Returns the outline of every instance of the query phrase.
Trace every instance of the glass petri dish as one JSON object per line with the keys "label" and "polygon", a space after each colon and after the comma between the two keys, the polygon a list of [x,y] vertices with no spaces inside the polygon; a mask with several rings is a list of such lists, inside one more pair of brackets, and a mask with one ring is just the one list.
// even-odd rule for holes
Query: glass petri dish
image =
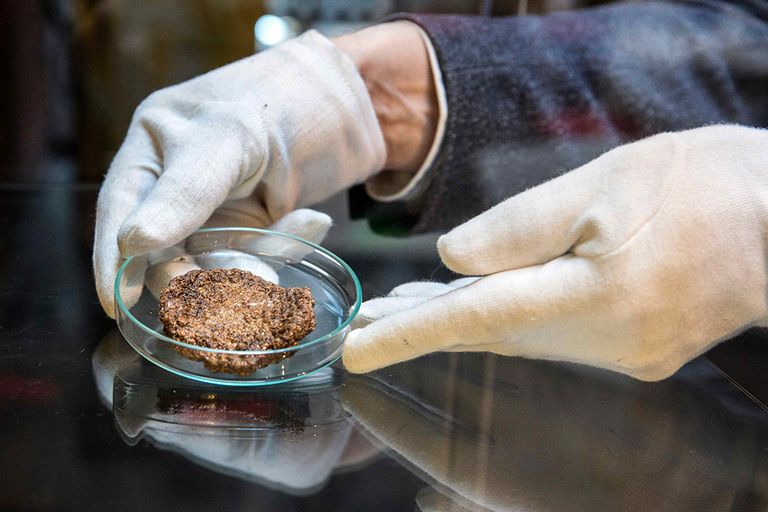
{"label": "glass petri dish", "polygon": [[[115,281],[116,319],[120,331],[129,344],[144,358],[167,371],[201,382],[233,386],[255,386],[282,383],[302,378],[332,364],[341,356],[344,339],[361,304],[361,288],[357,276],[343,260],[323,247],[291,235],[258,228],[225,227],[200,229],[176,246],[151,257],[130,257],[121,265]],[[166,336],[158,316],[159,305],[157,276],[168,276],[192,268],[244,268],[272,280],[277,279],[283,287],[309,287],[315,300],[316,329],[293,347],[271,350],[221,350],[189,344]],[[197,359],[218,357],[255,362],[261,367],[246,375],[210,371]]]}

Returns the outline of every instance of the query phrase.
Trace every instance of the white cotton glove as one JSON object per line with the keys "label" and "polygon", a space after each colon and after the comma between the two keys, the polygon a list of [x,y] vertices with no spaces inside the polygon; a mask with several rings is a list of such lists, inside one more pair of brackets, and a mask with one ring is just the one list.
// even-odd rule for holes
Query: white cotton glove
{"label": "white cotton glove", "polygon": [[478,350],[525,357],[569,361],[606,368],[646,380],[662,379],[721,340],[749,326],[764,323],[768,315],[766,249],[768,237],[768,131],[735,126],[715,126],[675,133],[663,134],[617,148],[582,167],[507,200],[439,238],[438,247],[443,262],[455,272],[486,276],[471,284],[387,316],[349,334],[345,342],[344,363],[351,372],[364,372],[439,350]]}
{"label": "white cotton glove", "polygon": [[[173,278],[201,268],[192,255],[188,254],[181,243],[166,249],[150,253],[148,257],[148,268],[145,276],[144,283],[155,297],[159,298],[161,292]],[[310,209],[300,209],[289,213],[284,217],[267,227],[271,230],[295,236],[319,245],[327,234],[332,224],[332,218],[326,214]],[[217,258],[217,268],[235,268],[248,271],[269,281],[280,285],[275,262],[269,263],[250,253],[228,250],[229,256]],[[253,253],[263,251],[269,253],[290,256],[299,261],[310,249],[306,248],[304,253],[289,254],[289,249],[298,250],[297,244],[289,243],[287,250],[285,245],[279,246],[283,240],[270,238],[263,240],[258,239],[254,242]],[[236,220],[230,219],[225,225],[250,227],[251,219],[242,218]],[[140,297],[141,289],[135,289],[128,299],[128,304],[132,304]]]}
{"label": "white cotton glove", "polygon": [[327,39],[313,31],[265,52],[243,59],[181,84],[153,93],[137,108],[125,139],[109,170],[98,198],[94,259],[95,278],[101,302],[107,314],[114,315],[113,282],[122,256],[142,255],[174,245],[202,225],[220,206],[231,211],[245,212],[252,225],[268,226],[295,208],[314,204],[356,183],[362,182],[382,168],[386,154],[384,142],[367,90],[352,61]]}
{"label": "white cotton glove", "polygon": [[363,303],[352,324],[353,329],[363,328],[371,323],[395,313],[413,308],[431,299],[467,285],[477,280],[477,277],[466,277],[458,279],[446,284],[437,282],[426,281],[412,282],[397,286],[386,296],[372,299]]}

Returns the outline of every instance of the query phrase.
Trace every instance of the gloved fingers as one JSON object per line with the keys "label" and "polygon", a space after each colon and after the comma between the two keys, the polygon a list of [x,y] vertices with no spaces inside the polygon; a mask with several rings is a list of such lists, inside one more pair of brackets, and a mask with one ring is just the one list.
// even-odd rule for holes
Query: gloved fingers
{"label": "gloved fingers", "polygon": [[[161,292],[173,278],[184,274],[192,270],[197,270],[201,269],[190,252],[196,252],[195,240],[191,239],[186,242],[181,242],[170,247],[149,253],[149,266],[145,283],[153,295],[158,299]],[[204,225],[206,227],[265,227],[269,222],[266,213],[256,200],[252,198],[227,201],[211,215]],[[247,253],[231,251],[236,254],[218,258],[216,264],[217,268],[240,268],[251,272],[269,281],[278,283],[276,273],[267,265],[258,258]]]}
{"label": "gloved fingers", "polygon": [[182,244],[177,244],[172,247],[150,253],[148,256],[148,269],[145,278],[145,284],[151,293],[158,299],[163,289],[167,287],[171,279],[193,270],[198,270],[201,268],[195,261],[194,257],[186,253]]}
{"label": "gloved fingers", "polygon": [[257,198],[250,197],[243,199],[229,200],[222,204],[211,216],[205,224],[206,227],[244,227],[265,228],[299,237],[314,243],[321,243],[333,223],[331,217],[324,213],[308,208],[297,209],[288,213],[280,219],[273,222],[270,216]]}
{"label": "gloved fingers", "polygon": [[[201,269],[194,257],[186,252],[182,244],[177,244],[169,248],[149,253],[149,265],[145,279],[145,284],[155,298],[159,298],[162,291],[172,279],[191,271]],[[250,272],[268,281],[279,284],[279,279],[275,270],[268,264],[256,256],[245,252],[233,251],[228,251],[226,255],[219,255],[214,263],[216,267],[225,269],[236,268]]]}
{"label": "gloved fingers", "polygon": [[[190,253],[198,252],[199,248],[195,247],[195,238],[158,251],[149,252],[149,267],[146,279],[146,285],[155,297],[159,298],[160,293],[173,278],[201,268]],[[269,222],[266,213],[257,200],[251,198],[227,201],[211,215],[203,225],[207,227],[265,227]],[[217,268],[240,268],[251,272],[269,281],[277,283],[277,275],[271,268],[258,258],[247,253],[231,251],[231,255],[219,257],[216,263]]]}
{"label": "gloved fingers", "polygon": [[[300,261],[314,249],[292,238],[276,236],[254,237],[248,246],[248,254],[242,253],[249,258],[258,258],[258,254],[271,255],[280,255],[280,259],[272,259],[268,265],[274,270],[273,274],[270,278],[264,273],[240,266],[266,279],[277,283],[277,272],[284,266],[282,262],[287,261]],[[298,237],[314,243],[321,243],[325,237],[332,224],[332,219],[327,214],[311,209],[300,209],[288,213],[281,219],[269,225],[250,224],[254,227],[265,227],[270,230]],[[236,205],[228,207],[229,215],[236,211],[240,212],[240,218],[245,210],[244,210],[243,200],[234,202]],[[254,217],[255,222],[259,217]],[[223,219],[219,218],[218,223]],[[235,251],[231,251],[234,255]]]}
{"label": "gloved fingers", "polygon": [[372,299],[364,302],[359,311],[352,324],[352,329],[358,329],[367,326],[373,322],[402,311],[410,309],[419,305],[432,298],[428,296],[421,296],[419,297],[384,297]]}
{"label": "gloved fingers", "polygon": [[[254,151],[243,139],[248,138],[239,124],[227,118],[221,119],[213,115],[200,115],[202,121],[164,138],[165,168],[157,183],[138,208],[122,225],[118,234],[118,242],[123,256],[142,254],[168,247],[182,240],[204,224],[224,201],[242,187],[244,177],[253,186],[263,172],[263,162],[251,161],[248,157]],[[229,112],[221,112],[220,116],[228,116]]]}
{"label": "gloved fingers", "polygon": [[270,230],[276,231],[292,235],[314,243],[319,244],[323,241],[327,234],[333,223],[331,217],[324,213],[311,209],[297,209],[287,214],[269,227]]}
{"label": "gloved fingers", "polygon": [[[277,221],[273,222],[259,200],[253,197],[249,198],[227,201],[218,209],[214,213],[204,225],[211,227],[235,227],[239,226],[259,228],[264,228],[298,237],[314,243],[319,244],[323,241],[333,223],[331,217],[324,213],[311,209],[298,209],[290,212]],[[276,237],[274,238],[258,238],[254,240],[252,249],[267,252],[272,252],[297,246],[293,241]]]}
{"label": "gloved fingers", "polygon": [[[506,354],[528,355],[517,351],[521,348],[514,340],[524,338],[532,332],[550,327],[571,311],[590,303],[602,292],[604,285],[589,260],[564,256],[545,265],[494,274],[481,279],[471,284],[428,300],[417,306],[388,315],[361,329],[353,330],[346,338],[343,357],[345,365],[350,372],[362,373],[437,351],[466,346],[488,345],[504,341]],[[526,350],[535,351],[536,347],[525,346]]]}
{"label": "gloved fingers", "polygon": [[[266,214],[255,198],[228,201],[210,217],[205,226],[263,227],[308,239],[314,242],[321,242],[332,224],[331,218],[326,214],[310,209],[302,209],[291,212],[279,221],[270,225],[264,223]],[[248,252],[229,249],[217,255],[215,265],[219,268],[236,268],[250,272],[278,285],[279,277],[277,273],[283,265],[276,261],[266,261],[258,256],[257,253],[276,254],[295,259],[300,259],[305,256],[308,250],[306,246],[291,239],[273,238],[256,238],[249,248]],[[150,270],[152,280],[147,284],[159,293],[172,278],[198,267],[193,258],[177,245],[164,252],[150,254],[162,254],[165,262]],[[191,239],[186,249],[190,252],[196,252],[195,239]],[[166,251],[180,251],[180,254],[170,254]]]}
{"label": "gloved fingers", "polygon": [[387,297],[400,297],[404,298],[411,297],[427,298],[446,293],[454,288],[448,284],[444,283],[427,281],[418,281],[414,282],[406,283],[397,286],[391,290]]}
{"label": "gloved fingers", "polygon": [[[253,197],[229,200],[222,204],[205,223],[205,227],[244,227],[265,228],[270,226],[271,222],[270,217],[258,199]],[[279,284],[279,278],[275,269],[269,264],[251,252],[241,251],[231,248],[221,252],[217,256],[215,265],[220,268],[235,268],[247,271],[275,284]],[[188,243],[188,249],[194,252],[197,238],[191,238]]]}
{"label": "gloved fingers", "polygon": [[204,224],[205,227],[242,227],[265,228],[271,225],[273,221],[259,199],[255,197],[249,197],[240,199],[231,199],[226,201],[216,209]]}
{"label": "gloved fingers", "polygon": [[216,261],[216,267],[226,269],[240,269],[254,274],[266,280],[275,284],[279,284],[279,278],[276,267],[257,256],[247,252],[233,250],[229,250],[224,253],[217,256]]}
{"label": "gloved fingers", "polygon": [[429,282],[425,281],[406,283],[395,287],[387,296],[372,299],[363,303],[358,314],[353,321],[352,328],[356,329],[364,327],[375,321],[385,317],[414,307],[432,298],[469,284],[477,280],[477,277],[469,277],[455,280],[450,283]]}
{"label": "gloved fingers", "polygon": [[[292,235],[311,242],[319,244],[325,237],[332,224],[332,219],[326,214],[310,209],[299,209],[289,213],[269,227],[270,230]],[[289,261],[300,261],[313,250],[309,245],[290,238],[274,236],[255,238],[251,248],[255,253],[276,254],[281,256],[280,260]],[[275,268],[279,269],[283,266],[275,262]]]}
{"label": "gloved fingers", "polygon": [[[321,243],[327,234],[332,224],[332,218],[326,214],[310,209],[299,209],[289,213],[269,227],[270,230],[298,237],[317,244]],[[260,237],[255,240],[251,249],[256,253],[271,254],[279,254],[281,259],[271,261],[270,265],[274,272],[278,272],[283,266],[282,261],[300,261],[313,250],[305,244],[289,238],[277,237]],[[275,284],[278,277],[275,273]]]}
{"label": "gloved fingers", "polygon": [[396,287],[387,295],[390,297],[433,297],[475,282],[480,277],[473,276],[456,279],[448,283],[443,283],[427,281],[419,281],[403,284]]}
{"label": "gloved fingers", "polygon": [[186,169],[177,167],[168,170],[162,175],[146,199],[121,227],[118,234],[118,242],[121,252],[125,256],[143,254],[168,247],[180,241],[200,227],[216,208],[226,197],[227,191],[221,187],[217,177],[211,169],[198,173],[188,181],[185,175]]}
{"label": "gloved fingers", "polygon": [[117,270],[123,261],[118,246],[118,231],[125,220],[145,198],[155,184],[160,171],[159,164],[153,148],[150,135],[140,127],[132,127],[111,165],[99,194],[97,204],[93,258],[95,282],[99,299],[104,310],[110,317],[115,318],[114,286]]}

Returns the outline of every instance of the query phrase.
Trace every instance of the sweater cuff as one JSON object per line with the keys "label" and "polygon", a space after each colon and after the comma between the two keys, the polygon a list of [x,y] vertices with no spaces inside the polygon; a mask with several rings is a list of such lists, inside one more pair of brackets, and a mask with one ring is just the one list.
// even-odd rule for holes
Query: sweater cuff
{"label": "sweater cuff", "polygon": [[434,162],[439,152],[445,131],[448,109],[446,95],[439,63],[432,43],[428,35],[421,27],[417,27],[427,49],[437,99],[438,111],[438,116],[435,137],[424,161],[415,174],[394,171],[384,170],[367,180],[365,184],[365,188],[368,195],[375,200],[382,202],[407,201],[418,197],[427,187],[434,172]]}

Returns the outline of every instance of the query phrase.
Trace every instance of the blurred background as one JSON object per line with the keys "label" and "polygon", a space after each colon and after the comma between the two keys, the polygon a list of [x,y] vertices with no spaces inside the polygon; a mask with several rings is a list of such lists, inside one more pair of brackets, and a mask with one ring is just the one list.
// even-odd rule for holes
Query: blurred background
{"label": "blurred background", "polygon": [[394,12],[456,13],[495,16],[556,11],[597,3],[589,0],[1,0],[0,7],[0,54],[4,67],[0,88],[0,183],[99,183],[124,136],[132,113],[141,100],[156,89],[179,82],[285,40],[312,27],[330,36],[360,28]]}

